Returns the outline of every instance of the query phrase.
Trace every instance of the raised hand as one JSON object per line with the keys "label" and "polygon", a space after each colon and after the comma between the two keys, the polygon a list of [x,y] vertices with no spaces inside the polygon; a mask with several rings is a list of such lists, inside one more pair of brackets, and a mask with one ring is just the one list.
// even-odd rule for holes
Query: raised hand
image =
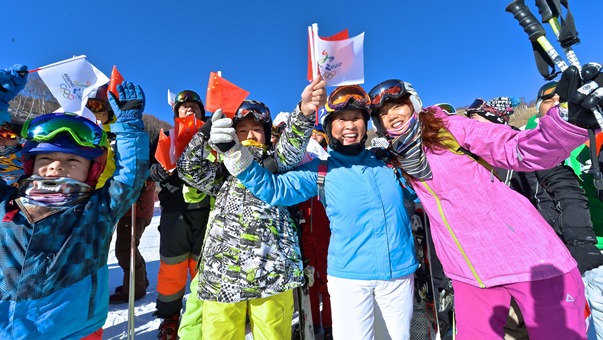
{"label": "raised hand", "polygon": [[327,99],[326,82],[320,75],[315,79],[308,85],[304,89],[301,96],[301,101],[300,108],[302,112],[305,116],[310,116],[321,107],[325,105]]}
{"label": "raised hand", "polygon": [[582,73],[577,67],[573,66],[568,67],[563,73],[561,78],[556,88],[556,92],[560,97],[561,102],[568,102],[568,122],[581,127],[588,128],[598,128],[599,126],[592,110],[598,109],[601,112],[601,100],[603,97],[603,74],[601,73],[602,65],[597,63],[588,63],[582,67]]}

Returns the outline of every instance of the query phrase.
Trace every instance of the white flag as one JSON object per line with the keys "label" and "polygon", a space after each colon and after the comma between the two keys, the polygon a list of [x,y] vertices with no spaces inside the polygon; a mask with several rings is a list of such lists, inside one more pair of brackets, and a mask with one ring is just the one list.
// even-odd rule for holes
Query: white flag
{"label": "white flag", "polygon": [[168,103],[172,109],[174,105],[175,104],[175,100],[176,94],[171,92],[168,88],[167,99]]}
{"label": "white flag", "polygon": [[319,71],[329,86],[336,86],[358,84],[364,83],[364,55],[363,50],[364,32],[354,37],[346,39],[331,41],[321,39],[318,35],[318,31],[314,31],[314,39],[316,47],[314,52],[316,62],[318,65]]}
{"label": "white flag", "polygon": [[88,110],[85,107],[90,92],[109,82],[109,78],[86,60],[86,56],[82,55],[41,67],[38,72],[42,80],[60,104],[63,112],[72,112],[86,117],[96,122],[96,120],[93,114]]}

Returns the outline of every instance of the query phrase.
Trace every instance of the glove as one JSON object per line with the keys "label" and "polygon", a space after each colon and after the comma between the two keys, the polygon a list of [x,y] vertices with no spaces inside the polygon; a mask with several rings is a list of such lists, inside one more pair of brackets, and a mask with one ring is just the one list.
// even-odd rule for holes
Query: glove
{"label": "glove", "polygon": [[240,144],[236,135],[236,131],[233,126],[232,119],[224,117],[220,108],[212,116],[209,143],[214,150],[225,153],[234,147]]}
{"label": "glove", "polygon": [[130,82],[125,81],[121,84],[117,85],[118,98],[111,92],[109,92],[109,102],[116,115],[119,122],[143,126],[142,119],[145,103],[145,96],[141,87]]}
{"label": "glove", "polygon": [[603,85],[603,74],[600,72],[603,65],[596,63],[588,63],[582,67],[581,73],[576,66],[570,66],[564,71],[556,88],[556,92],[560,97],[561,102],[568,102],[568,122],[584,128],[598,128],[599,126],[593,112],[594,109],[600,109],[599,103],[603,97],[603,88],[599,87]]}
{"label": "glove", "polygon": [[210,119],[208,119],[202,126],[199,130],[198,132],[202,135],[205,140],[209,140],[212,126],[212,120]]}
{"label": "glove", "polygon": [[603,265],[603,255],[601,252],[594,244],[587,243],[585,244],[566,244],[566,245],[572,256],[576,261],[581,274],[584,274],[584,272],[598,267]]}
{"label": "glove", "polygon": [[8,110],[9,103],[25,86],[29,74],[27,66],[19,64],[16,64],[7,69],[0,69],[0,110]]}

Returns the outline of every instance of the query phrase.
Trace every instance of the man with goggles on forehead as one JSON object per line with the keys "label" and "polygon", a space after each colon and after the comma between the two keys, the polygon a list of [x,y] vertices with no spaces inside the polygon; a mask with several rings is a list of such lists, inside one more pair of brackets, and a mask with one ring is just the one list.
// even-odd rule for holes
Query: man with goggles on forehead
{"label": "man with goggles on forehead", "polygon": [[[375,337],[374,322],[375,303],[382,312],[390,339],[408,339],[413,306],[413,274],[418,266],[415,256],[409,217],[404,206],[404,195],[400,179],[387,163],[365,148],[366,134],[370,111],[370,97],[359,85],[338,86],[328,98],[320,121],[328,138],[328,152],[327,169],[321,191],[318,185],[320,159],[316,158],[294,170],[276,176],[254,162],[246,149],[239,146],[237,137],[233,136],[229,141],[236,144],[225,156],[225,164],[230,173],[235,176],[256,196],[269,204],[286,206],[299,203],[318,195],[326,210],[330,222],[331,236],[328,252],[327,267],[328,290],[331,298],[332,330],[334,339],[371,339]],[[309,125],[306,134],[313,129]]]}
{"label": "man with goggles on forehead", "polygon": [[[151,179],[159,184],[161,189],[158,195],[162,209],[159,227],[160,235],[160,267],[157,280],[157,286],[156,317],[163,319],[160,325],[158,339],[169,339],[176,336],[178,329],[187,279],[195,276],[210,210],[209,196],[190,186],[180,179],[178,169],[166,169],[154,159],[150,171]],[[199,96],[195,91],[185,90],[178,93],[175,98],[173,109],[174,119],[195,115],[195,119],[204,120],[205,109]],[[155,138],[153,150],[158,142]]]}
{"label": "man with goggles on forehead", "polygon": [[[186,183],[209,195],[215,196],[215,205],[207,225],[208,229],[199,268],[197,289],[199,298],[203,299],[202,332],[204,338],[213,339],[245,338],[245,319],[249,314],[253,337],[265,339],[290,339],[293,311],[293,289],[302,285],[304,280],[299,243],[296,228],[286,206],[277,206],[264,203],[242,186],[236,177],[232,176],[222,162],[214,162],[206,158],[212,148],[220,153],[220,157],[238,148],[247,149],[251,162],[271,172],[282,172],[294,168],[301,160],[313,123],[309,113],[315,110],[319,100],[325,93],[325,82],[315,81],[304,90],[301,103],[290,115],[289,122],[274,150],[270,141],[272,122],[270,111],[264,103],[253,100],[244,100],[232,119],[223,117],[220,109],[214,113],[211,122],[206,123],[190,142],[178,161],[179,175]],[[236,144],[230,136],[235,136],[243,142]]]}
{"label": "man with goggles on forehead", "polygon": [[19,183],[19,188],[11,187],[0,179],[0,214],[2,221],[0,232],[0,246],[4,255],[0,257],[0,333],[2,339],[22,338],[67,339],[101,339],[103,325],[107,316],[109,297],[107,257],[113,229],[118,220],[135,201],[136,196],[148,174],[148,137],[144,130],[141,118],[144,107],[144,95],[140,87],[128,82],[116,86],[119,98],[112,95],[109,100],[118,117],[111,129],[116,135],[117,170],[102,188],[94,189],[105,165],[106,153],[106,134],[99,126],[84,117],[66,113],[52,113],[39,116],[25,123],[21,135],[26,141],[22,151],[25,176]]}
{"label": "man with goggles on forehead", "polygon": [[446,275],[451,278],[454,290],[457,336],[463,339],[502,338],[511,298],[515,299],[522,313],[531,338],[554,339],[584,338],[585,334],[584,311],[585,304],[584,289],[576,263],[567,249],[533,205],[524,197],[493,177],[489,165],[515,171],[532,171],[550,168],[562,161],[571,149],[583,143],[588,135],[586,128],[597,126],[594,116],[588,107],[600,100],[596,93],[583,93],[579,89],[585,82],[580,77],[580,72],[573,66],[564,72],[556,91],[560,98],[572,98],[564,120],[558,106],[551,108],[535,130],[518,131],[502,124],[485,124],[459,116],[450,116],[438,107],[422,108],[417,92],[407,83],[392,78],[379,84],[370,91],[373,122],[390,141],[389,149],[417,194],[429,218],[436,251]]}

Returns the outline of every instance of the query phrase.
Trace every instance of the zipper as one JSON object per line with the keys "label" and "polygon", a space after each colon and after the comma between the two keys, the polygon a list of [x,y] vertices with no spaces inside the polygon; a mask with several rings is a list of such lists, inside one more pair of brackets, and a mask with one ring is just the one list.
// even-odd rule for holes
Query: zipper
{"label": "zipper", "polygon": [[421,179],[421,182],[434,198],[437,204],[439,213],[441,218],[449,233],[453,239],[456,245],[472,273],[478,284],[480,288],[486,288],[486,285],[483,283],[469,259],[463,248],[451,227],[445,216],[441,202],[439,198],[435,193],[423,179]]}

